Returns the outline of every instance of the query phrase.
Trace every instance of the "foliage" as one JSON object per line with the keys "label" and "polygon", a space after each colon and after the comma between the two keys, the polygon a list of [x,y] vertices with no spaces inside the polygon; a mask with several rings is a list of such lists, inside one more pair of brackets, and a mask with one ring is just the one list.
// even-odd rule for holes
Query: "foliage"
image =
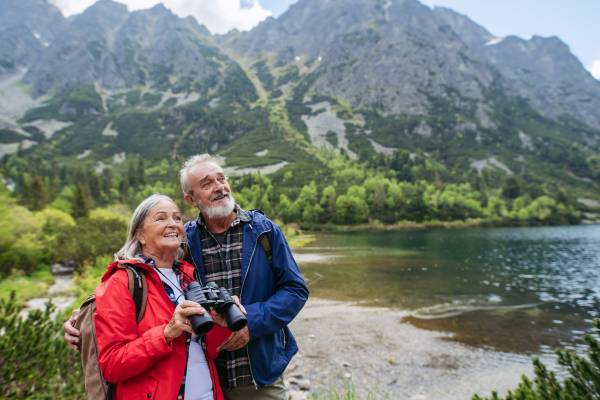
{"label": "foliage", "polygon": [[31,310],[25,318],[18,316],[22,309],[18,304],[13,292],[8,300],[0,298],[0,329],[3,333],[0,337],[0,397],[4,398],[53,399],[57,398],[80,399],[86,398],[79,354],[71,350],[66,344],[63,337],[62,323],[59,318],[53,318],[54,306],[48,303],[45,311]]}
{"label": "foliage", "polygon": [[[570,376],[564,379],[562,383],[558,381],[554,372],[548,370],[546,366],[537,358],[533,359],[535,377],[532,383],[525,375],[515,392],[509,391],[505,399],[510,400],[554,400],[577,399],[600,399],[600,343],[596,337],[600,332],[600,322],[597,318],[592,324],[595,331],[593,335],[587,334],[582,338],[588,347],[587,358],[580,356],[573,351],[556,349],[555,353],[557,357],[558,364],[564,367]],[[485,400],[499,400],[498,394],[493,392],[492,397]],[[475,393],[472,400],[484,400]]]}

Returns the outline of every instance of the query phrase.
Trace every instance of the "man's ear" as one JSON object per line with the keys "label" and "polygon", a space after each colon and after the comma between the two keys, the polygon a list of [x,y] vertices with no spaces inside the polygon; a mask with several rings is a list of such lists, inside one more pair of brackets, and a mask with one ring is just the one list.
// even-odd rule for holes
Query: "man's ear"
{"label": "man's ear", "polygon": [[198,208],[198,206],[194,198],[191,194],[186,194],[184,197],[187,203],[196,208]]}

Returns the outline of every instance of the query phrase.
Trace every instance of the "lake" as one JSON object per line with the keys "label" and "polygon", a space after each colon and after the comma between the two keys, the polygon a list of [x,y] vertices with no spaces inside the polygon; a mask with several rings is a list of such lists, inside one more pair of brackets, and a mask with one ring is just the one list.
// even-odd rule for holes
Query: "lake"
{"label": "lake", "polygon": [[550,353],[555,346],[582,351],[581,335],[590,330],[590,321],[598,315],[600,296],[600,226],[576,226],[512,228],[490,228],[459,230],[317,233],[315,241],[294,252],[312,296],[325,299],[355,301],[366,306],[379,306],[410,310],[413,314],[403,320],[425,329],[453,332],[453,339],[467,344],[526,354]]}

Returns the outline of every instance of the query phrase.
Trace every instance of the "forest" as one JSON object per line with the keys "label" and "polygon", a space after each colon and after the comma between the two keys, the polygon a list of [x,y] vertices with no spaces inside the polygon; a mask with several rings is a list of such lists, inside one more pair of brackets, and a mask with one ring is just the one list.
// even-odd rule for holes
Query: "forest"
{"label": "forest", "polygon": [[[401,228],[403,224],[467,223],[472,226],[579,224],[586,207],[572,198],[566,190],[557,185],[527,182],[523,176],[507,175],[502,171],[485,168],[479,173],[473,168],[464,172],[450,171],[432,155],[426,156],[421,152],[411,155],[408,151],[399,150],[390,155],[376,155],[365,161],[352,160],[345,154],[326,153],[324,157],[325,170],[317,170],[307,183],[299,186],[298,181],[307,181],[307,176],[294,177],[294,169],[270,176],[255,173],[230,178],[230,185],[237,203],[244,209],[262,209],[269,218],[302,230],[335,230],[350,227],[361,229]],[[100,256],[113,254],[123,244],[130,212],[145,198],[154,193],[163,193],[172,197],[180,207],[187,221],[196,218],[198,212],[184,201],[177,175],[184,158],[163,159],[160,163],[147,162],[142,158],[129,157],[116,168],[106,167],[101,171],[49,164],[34,156],[25,159],[22,152],[3,157],[1,167],[10,190],[3,185],[0,191],[0,220],[3,228],[0,240],[0,275],[5,278],[17,270],[26,274],[34,273],[40,265],[50,265],[57,262],[74,264],[80,270]]]}

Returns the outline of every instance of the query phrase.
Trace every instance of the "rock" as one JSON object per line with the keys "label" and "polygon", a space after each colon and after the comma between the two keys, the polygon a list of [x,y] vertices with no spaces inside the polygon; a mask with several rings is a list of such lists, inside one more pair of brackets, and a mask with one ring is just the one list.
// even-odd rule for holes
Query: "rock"
{"label": "rock", "polygon": [[308,336],[310,337],[308,338],[315,339],[316,337],[316,336],[312,334]]}
{"label": "rock", "polygon": [[349,373],[345,373],[344,376],[344,378],[349,379],[353,376]]}
{"label": "rock", "polygon": [[286,368],[284,372],[286,374],[290,374],[297,366],[296,364],[289,364]]}
{"label": "rock", "polygon": [[303,373],[301,372],[296,372],[298,373],[290,374],[290,376],[299,380],[303,378]]}
{"label": "rock", "polygon": [[290,391],[289,390],[288,395],[289,400],[307,400],[307,394],[301,391]]}
{"label": "rock", "polygon": [[311,385],[311,381],[309,379],[305,379],[299,382],[299,388],[302,390],[310,390]]}
{"label": "rock", "polygon": [[52,270],[52,274],[56,275],[67,274],[72,274],[76,267],[75,262],[71,261],[67,262],[59,263],[56,263],[51,266]]}
{"label": "rock", "polygon": [[343,362],[343,366],[346,367],[351,367],[352,365],[351,363],[347,362]]}
{"label": "rock", "polygon": [[427,400],[427,397],[424,395],[415,395],[410,398],[410,400]]}
{"label": "rock", "polygon": [[291,377],[289,377],[288,380],[291,385],[298,385],[299,382],[297,378]]}

